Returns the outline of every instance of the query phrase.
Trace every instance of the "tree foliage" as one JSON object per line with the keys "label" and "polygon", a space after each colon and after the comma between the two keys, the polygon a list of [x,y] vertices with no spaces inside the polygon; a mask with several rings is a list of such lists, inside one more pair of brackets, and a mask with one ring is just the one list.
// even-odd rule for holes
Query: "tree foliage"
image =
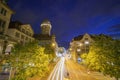
{"label": "tree foliage", "polygon": [[15,69],[16,74],[14,78],[16,80],[25,80],[29,77],[33,77],[37,75],[37,76],[41,77],[45,75],[45,74],[48,70],[48,64],[49,64],[48,60],[48,56],[45,54],[44,53],[44,48],[40,47],[38,44],[38,42],[34,42],[27,44],[23,46],[24,45],[16,45],[14,51],[13,49],[13,54],[10,56],[12,57],[11,61],[10,61],[12,65]]}
{"label": "tree foliage", "polygon": [[56,54],[55,56],[55,51],[54,46],[53,48],[51,44],[47,44],[43,47],[45,47],[44,52],[44,53],[48,55],[49,59],[49,61],[51,61],[55,58]]}
{"label": "tree foliage", "polygon": [[113,40],[113,39],[109,37],[104,35],[102,35],[95,37],[94,41],[95,39],[95,42],[91,45],[90,50],[90,51],[86,57],[85,61],[85,65],[86,63],[90,69],[91,67],[91,69],[99,71],[104,73],[105,74],[115,77],[116,79],[120,78],[120,41],[118,40]]}

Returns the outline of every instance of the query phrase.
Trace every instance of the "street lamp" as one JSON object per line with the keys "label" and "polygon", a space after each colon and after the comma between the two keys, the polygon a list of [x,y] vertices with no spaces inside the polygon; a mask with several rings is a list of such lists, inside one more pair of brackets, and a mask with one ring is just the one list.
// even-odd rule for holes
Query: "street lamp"
{"label": "street lamp", "polygon": [[69,48],[69,51],[72,51],[72,48]]}
{"label": "street lamp", "polygon": [[55,47],[55,43],[52,43],[52,47]]}

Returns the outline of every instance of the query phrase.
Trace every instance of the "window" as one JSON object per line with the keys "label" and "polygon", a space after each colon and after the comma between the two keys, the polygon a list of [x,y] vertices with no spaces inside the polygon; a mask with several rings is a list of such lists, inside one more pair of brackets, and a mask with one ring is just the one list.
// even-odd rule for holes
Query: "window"
{"label": "window", "polygon": [[31,43],[33,41],[31,38]]}
{"label": "window", "polygon": [[88,40],[88,38],[85,38],[85,40]]}
{"label": "window", "polygon": [[31,33],[28,33],[29,36],[31,36]]}
{"label": "window", "polygon": [[26,37],[26,40],[28,40],[28,37]]}
{"label": "window", "polygon": [[7,11],[3,8],[1,10],[1,14],[5,16],[6,16]]}
{"label": "window", "polygon": [[28,35],[28,31],[26,31],[27,36]]}
{"label": "window", "polygon": [[31,42],[31,39],[29,39],[29,42]]}
{"label": "window", "polygon": [[30,32],[29,35],[30,36],[32,36]]}
{"label": "window", "polygon": [[2,32],[3,34],[4,31],[6,22],[2,20],[0,20],[0,34]]}
{"label": "window", "polygon": [[25,38],[24,35],[21,35],[21,39],[24,39]]}
{"label": "window", "polygon": [[25,31],[26,30],[22,29],[22,32],[25,33]]}
{"label": "window", "polygon": [[19,38],[20,37],[20,33],[16,32],[15,36]]}

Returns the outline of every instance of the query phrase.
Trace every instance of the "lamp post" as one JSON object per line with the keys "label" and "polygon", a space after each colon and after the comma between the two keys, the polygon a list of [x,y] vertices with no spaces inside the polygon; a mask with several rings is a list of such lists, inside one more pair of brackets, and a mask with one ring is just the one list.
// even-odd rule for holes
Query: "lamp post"
{"label": "lamp post", "polygon": [[76,56],[78,64],[80,62],[79,58],[80,60],[80,55],[81,49],[79,48],[77,48],[77,58]]}
{"label": "lamp post", "polygon": [[86,49],[87,50],[86,48],[88,44],[89,46],[89,41],[86,40],[84,43],[85,45],[85,53],[87,53]]}
{"label": "lamp post", "polygon": [[69,50],[69,54],[70,52],[71,54],[72,48],[69,48],[68,52]]}
{"label": "lamp post", "polygon": [[81,49],[79,47],[77,50],[77,55],[80,56]]}

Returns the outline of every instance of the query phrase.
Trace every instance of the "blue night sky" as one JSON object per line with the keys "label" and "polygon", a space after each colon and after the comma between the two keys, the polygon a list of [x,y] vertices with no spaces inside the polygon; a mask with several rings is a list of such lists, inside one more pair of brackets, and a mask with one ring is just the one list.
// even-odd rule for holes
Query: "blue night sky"
{"label": "blue night sky", "polygon": [[81,34],[88,33],[92,34],[109,33],[109,31],[113,31],[110,29],[116,30],[114,29],[116,25],[120,31],[120,0],[9,0],[8,3],[8,4],[15,12],[16,13],[12,16],[12,20],[18,20],[24,23],[30,23],[35,33],[40,33],[40,26],[41,22],[45,19],[49,19],[51,21],[52,27],[52,34],[55,34],[56,36],[57,41],[62,42],[68,42],[72,40],[72,38]]}

